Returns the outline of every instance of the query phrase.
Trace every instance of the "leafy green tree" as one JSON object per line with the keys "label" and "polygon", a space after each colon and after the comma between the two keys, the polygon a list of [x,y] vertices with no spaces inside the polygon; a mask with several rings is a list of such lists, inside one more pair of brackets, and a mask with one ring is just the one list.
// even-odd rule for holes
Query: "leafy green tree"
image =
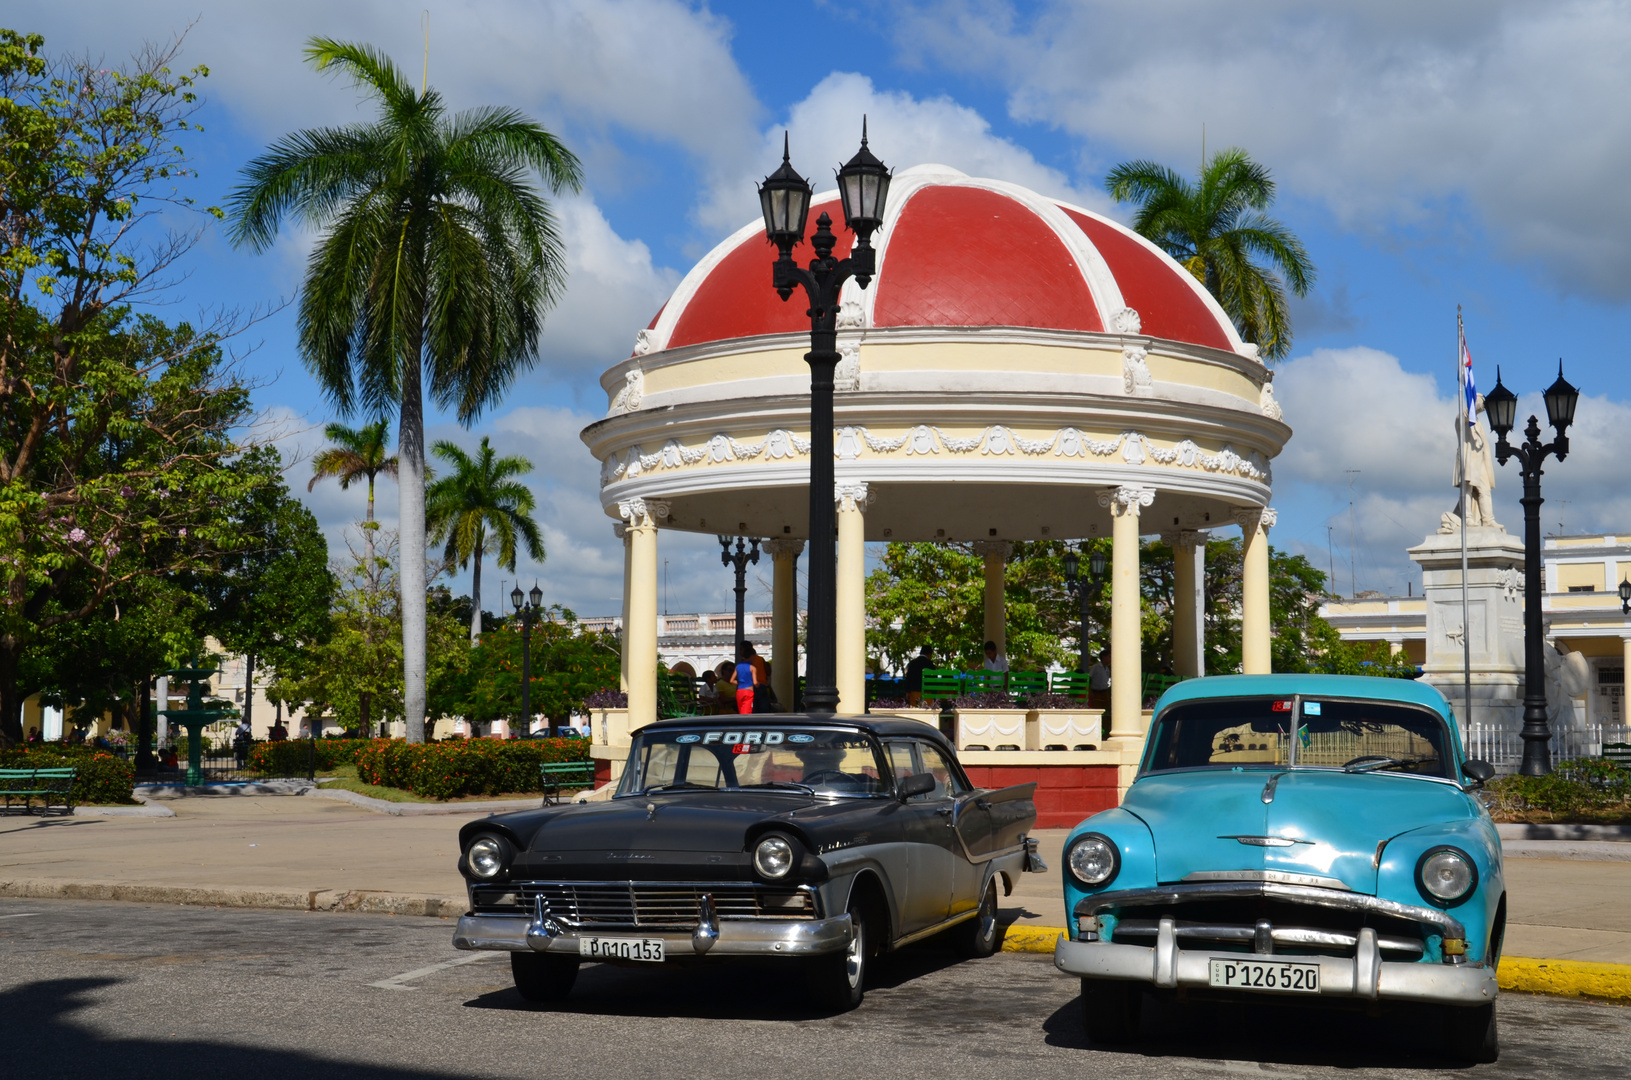
{"label": "leafy green tree", "polygon": [[376,476],[398,477],[399,457],[388,453],[389,421],[382,418],[373,423],[354,429],[336,422],[325,426],[325,437],[332,443],[313,457],[313,474],[308,484],[308,492],[313,491],[320,480],[331,478],[337,479],[343,492],[353,483],[365,478],[367,483],[367,500],[364,524],[368,557],[372,558],[373,533],[377,526],[374,513]]}
{"label": "leafy green tree", "polygon": [[433,453],[451,466],[451,473],[434,481],[426,491],[427,529],[433,542],[444,543],[444,561],[461,567],[473,564],[471,592],[470,640],[474,646],[481,638],[481,570],[483,553],[496,553],[499,568],[515,571],[518,539],[524,543],[530,557],[539,563],[545,558],[544,545],[532,514],[535,503],[531,491],[516,478],[532,471],[532,463],[520,455],[497,458],[485,435],[474,458],[455,444],[442,439],[433,445]]}
{"label": "leafy green tree", "polygon": [[[1293,336],[1285,289],[1304,297],[1315,280],[1316,272],[1302,243],[1285,225],[1264,213],[1274,201],[1275,185],[1267,168],[1253,161],[1244,150],[1229,148],[1209,157],[1194,184],[1166,166],[1144,160],[1123,163],[1110,170],[1104,185],[1116,201],[1137,203],[1132,227],[1186,267],[1209,291],[1235,323],[1244,340],[1257,344],[1263,357],[1272,361],[1288,354]],[[1278,276],[1262,260],[1279,270]]]}
{"label": "leafy green tree", "polygon": [[[596,691],[619,685],[620,648],[616,636],[608,632],[584,632],[571,611],[555,607],[550,618],[535,625],[532,631],[529,704],[534,711],[545,716],[553,729],[567,723],[572,712],[583,709],[585,699]],[[514,618],[486,634],[472,652],[458,711],[479,723],[502,717],[520,718],[523,662],[521,630]]]}
{"label": "leafy green tree", "polygon": [[513,109],[488,107],[449,116],[438,91],[417,91],[388,58],[368,47],[314,37],[305,55],[318,70],[344,73],[379,105],[377,118],[345,127],[302,130],[284,137],[246,167],[244,182],[231,195],[232,240],[262,252],[274,242],[285,215],[324,232],[310,258],[300,300],[299,339],[301,354],[342,416],[360,406],[377,414],[399,408],[399,526],[402,531],[402,617],[405,709],[409,741],[423,740],[426,697],[425,475],[423,393],[468,425],[536,358],[543,312],[558,299],[565,277],[562,247],[550,207],[530,181],[535,173],[555,192],[580,188],[580,163],[554,136]]}

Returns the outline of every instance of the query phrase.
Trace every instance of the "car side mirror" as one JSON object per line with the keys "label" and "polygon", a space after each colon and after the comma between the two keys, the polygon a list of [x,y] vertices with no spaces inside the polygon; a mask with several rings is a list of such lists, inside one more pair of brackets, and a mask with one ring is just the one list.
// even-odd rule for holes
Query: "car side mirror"
{"label": "car side mirror", "polygon": [[1493,765],[1486,761],[1479,759],[1467,759],[1462,766],[1462,771],[1464,775],[1478,785],[1484,784],[1495,776],[1495,769]]}
{"label": "car side mirror", "polygon": [[936,781],[933,775],[929,773],[919,773],[907,777],[900,781],[897,787],[898,798],[903,802],[919,795],[929,794],[936,789]]}

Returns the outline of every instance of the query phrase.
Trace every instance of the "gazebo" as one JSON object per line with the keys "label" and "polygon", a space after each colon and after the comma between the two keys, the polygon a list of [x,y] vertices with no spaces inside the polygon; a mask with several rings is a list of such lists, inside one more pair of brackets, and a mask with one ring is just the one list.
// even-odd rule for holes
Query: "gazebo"
{"label": "gazebo", "polygon": [[[1140,739],[1139,537],[1159,533],[1178,551],[1175,650],[1178,675],[1203,673],[1202,581],[1206,532],[1234,526],[1244,531],[1243,669],[1266,673],[1270,663],[1268,530],[1273,459],[1291,435],[1272,394],[1272,374],[1193,275],[1147,241],[1110,219],[1018,186],[927,164],[897,174],[876,245],[878,273],[868,290],[846,283],[841,310],[835,415],[839,712],[865,710],[864,542],[971,540],[986,559],[986,636],[1003,645],[1002,567],[1014,540],[1112,537],[1112,739]],[[796,655],[795,565],[808,533],[809,323],[801,296],[782,303],[770,285],[774,252],[757,220],[720,243],[690,271],[623,360],[603,373],[608,413],[581,434],[599,463],[602,505],[625,543],[624,650],[631,727],[656,717],[658,535],[661,529],[767,537],[774,562],[773,657]],[[773,664],[777,696],[792,701],[793,664]],[[841,222],[836,191],[813,199],[810,222],[825,211]],[[845,256],[854,235],[841,229],[836,256]]]}

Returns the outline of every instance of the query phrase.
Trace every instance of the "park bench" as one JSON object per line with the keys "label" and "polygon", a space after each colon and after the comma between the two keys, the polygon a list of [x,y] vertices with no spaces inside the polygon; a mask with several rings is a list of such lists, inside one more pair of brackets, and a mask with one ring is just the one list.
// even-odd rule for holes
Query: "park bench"
{"label": "park bench", "polygon": [[925,669],[922,678],[922,697],[926,701],[960,697],[963,692],[963,674],[955,669]]}
{"label": "park bench", "polygon": [[966,693],[972,694],[1005,692],[1006,673],[981,670],[969,672],[965,677]]}
{"label": "park bench", "polygon": [[546,763],[540,764],[541,781],[545,793],[544,806],[558,805],[560,792],[563,786],[574,785],[581,787],[592,787],[595,780],[595,769],[593,760]]}
{"label": "park bench", "polygon": [[695,678],[677,673],[667,673],[659,676],[659,718],[666,719],[698,716],[700,712]]}
{"label": "park bench", "polygon": [[1148,673],[1143,676],[1142,687],[1142,698],[1148,698],[1152,696],[1159,698],[1165,691],[1183,680],[1180,676],[1155,673]]}
{"label": "park bench", "polygon": [[1026,698],[1046,694],[1048,690],[1048,681],[1046,673],[1040,672],[1021,671],[1008,673],[1008,691],[1016,696]]}
{"label": "park bench", "polygon": [[1615,764],[1622,769],[1631,770],[1631,743],[1604,743],[1602,747],[1602,756]]}
{"label": "park bench", "polygon": [[1085,699],[1089,692],[1089,676],[1085,673],[1060,671],[1052,674],[1050,692],[1055,695],[1067,696]]}
{"label": "park bench", "polygon": [[41,814],[48,813],[53,802],[60,804],[64,813],[70,813],[72,809],[72,789],[77,769],[71,767],[21,768],[0,769],[0,793],[4,798],[5,810],[9,812],[13,799],[20,798],[25,812],[29,812],[32,799],[38,797],[42,800]]}

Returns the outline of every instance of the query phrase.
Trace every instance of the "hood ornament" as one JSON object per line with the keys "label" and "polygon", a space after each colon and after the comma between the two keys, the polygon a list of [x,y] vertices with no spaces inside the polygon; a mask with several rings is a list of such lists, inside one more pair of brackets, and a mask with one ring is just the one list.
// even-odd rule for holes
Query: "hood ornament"
{"label": "hood ornament", "polygon": [[648,820],[653,820],[657,808],[655,803],[648,802],[645,808],[648,815]]}
{"label": "hood ornament", "polygon": [[1272,775],[1267,781],[1261,793],[1261,801],[1265,804],[1269,804],[1273,802],[1278,781],[1286,774],[1282,772]]}

